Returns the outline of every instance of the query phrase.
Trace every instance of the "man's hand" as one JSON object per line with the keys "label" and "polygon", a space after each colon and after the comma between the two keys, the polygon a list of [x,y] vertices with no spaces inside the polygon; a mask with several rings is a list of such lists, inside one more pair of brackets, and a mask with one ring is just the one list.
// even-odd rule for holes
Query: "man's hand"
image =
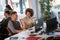
{"label": "man's hand", "polygon": [[25,30],[16,30],[17,33],[24,31]]}

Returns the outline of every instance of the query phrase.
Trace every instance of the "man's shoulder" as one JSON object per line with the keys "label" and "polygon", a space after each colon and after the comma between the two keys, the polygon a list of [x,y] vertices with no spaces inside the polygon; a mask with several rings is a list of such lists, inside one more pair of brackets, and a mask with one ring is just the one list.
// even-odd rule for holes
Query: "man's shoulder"
{"label": "man's shoulder", "polygon": [[16,21],[16,23],[21,23],[18,21]]}
{"label": "man's shoulder", "polygon": [[8,22],[9,23],[11,23],[10,19]]}
{"label": "man's shoulder", "polygon": [[11,17],[6,18],[9,20],[11,20]]}

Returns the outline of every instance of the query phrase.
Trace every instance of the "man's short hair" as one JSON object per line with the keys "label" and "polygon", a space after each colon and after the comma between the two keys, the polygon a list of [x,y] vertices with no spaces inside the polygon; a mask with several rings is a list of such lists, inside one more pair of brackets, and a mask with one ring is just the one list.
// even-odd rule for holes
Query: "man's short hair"
{"label": "man's short hair", "polygon": [[17,13],[18,12],[14,11],[10,14],[12,15]]}
{"label": "man's short hair", "polygon": [[11,13],[9,11],[5,11],[4,15],[5,14],[6,14],[10,15]]}

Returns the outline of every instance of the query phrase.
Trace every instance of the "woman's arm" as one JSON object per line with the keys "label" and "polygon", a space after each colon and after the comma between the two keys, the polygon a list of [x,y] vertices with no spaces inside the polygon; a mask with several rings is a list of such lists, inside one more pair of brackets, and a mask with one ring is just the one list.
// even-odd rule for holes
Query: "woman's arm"
{"label": "woman's arm", "polygon": [[25,24],[23,20],[24,19],[20,19],[20,23],[21,23],[23,31],[25,28]]}

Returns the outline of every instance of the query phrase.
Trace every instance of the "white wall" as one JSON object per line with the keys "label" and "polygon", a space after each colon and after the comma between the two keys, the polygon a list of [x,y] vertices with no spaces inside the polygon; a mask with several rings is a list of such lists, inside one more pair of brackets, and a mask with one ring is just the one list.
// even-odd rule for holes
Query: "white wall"
{"label": "white wall", "polygon": [[41,18],[42,17],[41,8],[41,4],[40,6],[39,0],[37,2],[38,9],[37,13],[38,11],[38,18]]}
{"label": "white wall", "polygon": [[37,14],[36,10],[37,12],[36,7],[36,0],[29,0],[29,8],[32,8],[34,11],[34,16],[37,17],[37,15],[36,12]]}

